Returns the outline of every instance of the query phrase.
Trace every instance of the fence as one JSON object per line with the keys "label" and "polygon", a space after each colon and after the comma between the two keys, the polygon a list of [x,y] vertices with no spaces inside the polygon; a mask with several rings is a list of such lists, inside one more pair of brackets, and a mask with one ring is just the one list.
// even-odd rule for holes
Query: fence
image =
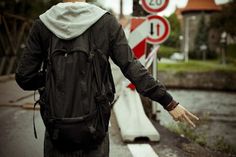
{"label": "fence", "polygon": [[15,71],[18,59],[23,50],[25,46],[25,44],[24,43],[29,32],[30,28],[32,24],[32,20],[16,15],[8,13],[0,13],[0,75],[6,75],[14,73]]}

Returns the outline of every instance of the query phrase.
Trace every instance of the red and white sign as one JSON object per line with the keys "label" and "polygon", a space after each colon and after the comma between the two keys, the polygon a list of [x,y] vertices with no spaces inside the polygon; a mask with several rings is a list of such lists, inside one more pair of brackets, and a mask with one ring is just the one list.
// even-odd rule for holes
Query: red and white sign
{"label": "red and white sign", "polygon": [[169,0],[142,0],[142,6],[144,10],[150,13],[156,13],[164,10],[167,6],[169,2]]}
{"label": "red and white sign", "polygon": [[[146,43],[147,31],[144,30],[147,30],[148,23],[145,17],[135,17],[131,19],[130,33],[129,36],[129,44],[131,48],[134,53],[134,54],[144,66],[145,63],[145,56],[147,44]],[[134,85],[130,84],[131,85],[127,85],[132,89],[135,89]]]}
{"label": "red and white sign", "polygon": [[151,44],[160,44],[164,42],[168,37],[170,33],[170,25],[168,21],[168,20],[163,17],[156,15],[149,15],[151,16],[147,16],[148,26],[148,31],[147,42]]}
{"label": "red and white sign", "polygon": [[138,59],[143,57],[146,52],[146,42],[147,32],[143,30],[145,30],[147,29],[148,23],[144,17],[139,17],[135,18],[132,18],[131,21],[130,31],[129,38],[129,44],[135,55]]}

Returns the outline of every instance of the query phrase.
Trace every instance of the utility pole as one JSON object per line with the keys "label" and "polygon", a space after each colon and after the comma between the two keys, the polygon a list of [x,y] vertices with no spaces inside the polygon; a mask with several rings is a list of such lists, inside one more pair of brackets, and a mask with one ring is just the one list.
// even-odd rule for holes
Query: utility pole
{"label": "utility pole", "polygon": [[133,16],[144,16],[148,15],[148,13],[144,11],[144,10],[139,3],[141,1],[139,0],[133,0]]}
{"label": "utility pole", "polygon": [[124,17],[123,10],[123,0],[120,0],[120,14],[119,19],[120,19]]}
{"label": "utility pole", "polygon": [[188,62],[189,60],[189,48],[190,40],[189,42],[190,38],[190,32],[191,34],[190,29],[191,25],[190,24],[191,20],[195,20],[196,18],[197,17],[193,16],[188,17],[188,15],[185,19],[185,34],[184,39],[185,37],[184,42],[184,56],[185,62]]}

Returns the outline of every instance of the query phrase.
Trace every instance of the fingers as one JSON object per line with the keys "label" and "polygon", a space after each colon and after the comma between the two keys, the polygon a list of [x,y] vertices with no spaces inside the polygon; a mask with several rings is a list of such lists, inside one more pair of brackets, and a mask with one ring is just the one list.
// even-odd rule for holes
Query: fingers
{"label": "fingers", "polygon": [[186,113],[184,112],[179,115],[177,116],[179,117],[174,117],[172,118],[176,121],[182,122],[186,122],[190,125],[195,128],[196,126],[190,118],[190,116]]}
{"label": "fingers", "polygon": [[177,118],[172,118],[176,121],[182,122],[186,122],[191,125],[191,126],[195,128],[196,126],[190,119],[186,114],[183,114]]}
{"label": "fingers", "polygon": [[174,118],[174,117],[172,118],[176,121],[180,121],[179,120],[178,118]]}
{"label": "fingers", "polygon": [[192,118],[196,120],[199,120],[199,118],[187,110],[186,109],[186,113]]}
{"label": "fingers", "polygon": [[199,120],[199,118],[190,112],[182,106],[180,105],[178,105],[175,109],[169,112],[175,121],[186,122],[191,125],[191,126],[195,128],[196,126],[193,122],[192,120]]}
{"label": "fingers", "polygon": [[193,127],[195,128],[196,126],[189,118],[185,113],[183,116],[185,120],[186,121]]}

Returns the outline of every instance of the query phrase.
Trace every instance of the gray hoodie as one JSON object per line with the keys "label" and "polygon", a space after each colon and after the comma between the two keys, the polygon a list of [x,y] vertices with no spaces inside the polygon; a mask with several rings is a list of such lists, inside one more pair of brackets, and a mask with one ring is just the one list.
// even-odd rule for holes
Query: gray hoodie
{"label": "gray hoodie", "polygon": [[54,33],[59,38],[68,40],[76,37],[82,34],[83,33],[101,18],[106,12],[106,11],[94,5],[83,2],[67,2],[65,3],[59,3],[55,5],[48,10],[46,12],[39,16],[40,19],[48,29]]}

